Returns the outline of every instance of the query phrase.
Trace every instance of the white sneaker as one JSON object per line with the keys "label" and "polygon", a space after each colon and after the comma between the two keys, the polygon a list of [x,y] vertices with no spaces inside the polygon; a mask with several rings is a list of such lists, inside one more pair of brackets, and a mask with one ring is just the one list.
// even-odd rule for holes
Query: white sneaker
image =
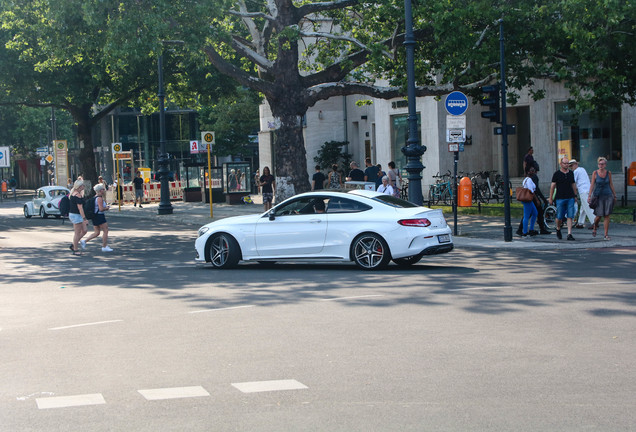
{"label": "white sneaker", "polygon": [[83,239],[80,240],[80,245],[83,251],[84,250],[86,249],[86,241]]}
{"label": "white sneaker", "polygon": [[114,250],[108,246],[105,247],[102,247],[102,252],[111,252]]}

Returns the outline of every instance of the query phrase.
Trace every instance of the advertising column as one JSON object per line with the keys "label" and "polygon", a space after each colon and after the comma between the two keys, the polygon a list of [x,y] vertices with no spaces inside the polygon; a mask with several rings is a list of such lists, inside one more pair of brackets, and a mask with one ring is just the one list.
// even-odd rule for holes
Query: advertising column
{"label": "advertising column", "polygon": [[68,155],[67,140],[54,140],[53,142],[55,165],[55,183],[58,185],[66,186],[68,179],[69,175],[68,170]]}

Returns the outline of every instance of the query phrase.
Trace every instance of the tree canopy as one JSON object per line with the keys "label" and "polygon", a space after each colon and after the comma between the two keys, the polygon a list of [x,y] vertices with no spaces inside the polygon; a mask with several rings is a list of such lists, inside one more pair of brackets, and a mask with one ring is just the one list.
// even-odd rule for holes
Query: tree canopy
{"label": "tree canopy", "polygon": [[[86,178],[96,181],[97,177],[91,134],[92,126],[115,107],[139,96],[143,90],[157,87],[157,56],[166,49],[162,41],[182,38],[186,43],[196,38],[215,9],[205,3],[186,0],[140,0],[128,2],[113,0],[3,0],[0,14],[0,105],[9,106],[54,107],[68,111],[77,124],[79,140],[84,145],[79,157]],[[176,74],[165,77],[167,81],[178,78]]]}
{"label": "tree canopy", "polygon": [[[76,122],[84,148],[80,157],[90,179],[95,176],[90,127],[113,107],[134,99],[136,104],[152,110],[157,55],[167,49],[162,40],[183,40],[184,56],[169,55],[166,59],[187,67],[165,77],[173,98],[192,96],[192,90],[198,90],[198,101],[206,100],[206,94],[236,88],[218,77],[218,72],[265,96],[277,121],[274,133],[278,187],[282,198],[309,189],[301,119],[309,107],[333,96],[357,94],[384,99],[405,96],[404,8],[401,0],[360,1],[218,0],[4,0],[0,9],[0,105],[53,106],[67,110]],[[497,81],[499,69],[499,48],[498,19],[505,23],[507,83],[511,90],[530,91],[536,99],[544,95],[532,86],[534,80],[545,78],[564,83],[578,109],[605,109],[636,101],[636,72],[634,63],[636,12],[632,0],[429,0],[413,2],[416,49],[416,79],[418,96],[440,96],[457,89],[474,94],[480,85]],[[216,70],[200,66],[203,53]]]}
{"label": "tree canopy", "polygon": [[[213,33],[204,49],[210,61],[219,71],[260,92],[265,96],[277,121],[275,134],[277,189],[286,196],[309,189],[305,164],[297,162],[306,160],[300,117],[318,101],[341,95],[358,94],[387,99],[405,95],[406,86],[403,3],[399,0],[384,0],[373,2],[346,0],[323,2],[280,0],[245,1],[233,0],[220,18],[213,21]],[[571,92],[573,102],[581,109],[615,107],[624,102],[633,104],[636,93],[634,62],[634,7],[627,0],[430,0],[414,2],[414,25],[416,36],[416,79],[418,96],[440,96],[457,89],[476,95],[480,85],[496,81],[499,73],[499,18],[505,23],[507,85],[518,92],[527,89],[536,99],[544,96],[532,88],[533,80],[546,78],[563,83]],[[230,61],[240,58],[244,66],[240,68]],[[508,97],[515,99],[514,90]]]}

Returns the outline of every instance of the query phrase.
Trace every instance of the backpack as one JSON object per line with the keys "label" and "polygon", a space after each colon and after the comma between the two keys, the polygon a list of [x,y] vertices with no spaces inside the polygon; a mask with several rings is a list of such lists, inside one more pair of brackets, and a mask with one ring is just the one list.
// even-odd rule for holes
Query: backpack
{"label": "backpack", "polygon": [[70,208],[70,200],[67,194],[60,199],[59,203],[59,207],[60,215],[63,216],[68,216]]}
{"label": "backpack", "polygon": [[83,205],[84,214],[86,219],[92,219],[96,216],[95,209],[96,200],[96,196],[93,197],[88,199]]}

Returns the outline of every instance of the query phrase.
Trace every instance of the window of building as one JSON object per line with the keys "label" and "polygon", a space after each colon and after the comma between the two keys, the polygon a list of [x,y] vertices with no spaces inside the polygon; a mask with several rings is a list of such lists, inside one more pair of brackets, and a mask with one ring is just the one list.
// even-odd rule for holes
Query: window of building
{"label": "window of building", "polygon": [[[397,168],[402,172],[407,163],[406,157],[401,150],[407,143],[409,133],[408,116],[406,113],[401,115],[397,115],[391,116],[391,142],[392,156]],[[417,114],[418,132],[418,137],[421,137],[421,117],[419,113]]]}
{"label": "window of building", "polygon": [[557,153],[560,158],[564,156],[575,159],[589,172],[597,168],[597,158],[602,155],[608,159],[608,169],[615,172],[622,172],[622,157],[621,118],[620,111],[614,111],[604,116],[600,116],[587,112],[577,115],[568,106],[567,102],[558,102],[556,106],[556,135]]}

